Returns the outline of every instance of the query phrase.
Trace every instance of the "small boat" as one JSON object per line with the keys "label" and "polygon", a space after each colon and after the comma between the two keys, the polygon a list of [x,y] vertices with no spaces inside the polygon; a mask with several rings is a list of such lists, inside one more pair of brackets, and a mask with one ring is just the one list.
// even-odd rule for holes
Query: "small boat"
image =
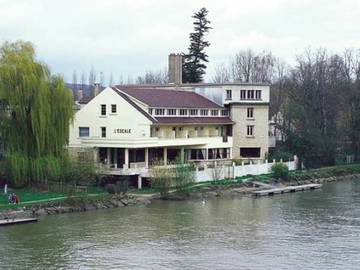
{"label": "small boat", "polygon": [[34,222],[37,222],[38,220],[38,218],[21,218],[17,219],[6,219],[0,220],[0,226],[4,226],[18,224]]}

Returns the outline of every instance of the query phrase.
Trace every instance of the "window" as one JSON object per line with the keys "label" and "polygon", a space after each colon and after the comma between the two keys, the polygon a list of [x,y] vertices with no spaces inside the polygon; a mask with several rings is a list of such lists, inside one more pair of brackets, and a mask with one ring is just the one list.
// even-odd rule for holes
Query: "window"
{"label": "window", "polygon": [[226,98],[227,100],[231,100],[232,98],[232,90],[226,90]]}
{"label": "window", "polygon": [[261,99],[261,90],[256,90],[255,93],[256,99]]}
{"label": "window", "polygon": [[260,156],[260,148],[240,148],[240,156],[242,157],[255,158],[259,158]]}
{"label": "window", "polygon": [[241,90],[240,93],[240,99],[246,99],[246,90]]}
{"label": "window", "polygon": [[205,116],[209,115],[208,114],[208,110],[206,110],[202,109],[201,111],[200,109],[200,115]]}
{"label": "window", "polygon": [[101,137],[104,138],[106,137],[106,127],[101,127]]}
{"label": "window", "polygon": [[247,108],[247,118],[253,118],[254,116],[254,108]]}
{"label": "window", "polygon": [[112,113],[116,113],[117,111],[117,105],[116,104],[112,104],[111,107],[111,111]]}
{"label": "window", "polygon": [[247,136],[254,136],[254,126],[252,125],[248,125],[247,128]]}
{"label": "window", "polygon": [[89,137],[89,127],[79,127],[79,137]]}
{"label": "window", "polygon": [[153,113],[153,109],[151,107],[148,111],[151,116]]}
{"label": "window", "polygon": [[101,114],[102,116],[106,115],[106,104],[101,104]]}
{"label": "window", "polygon": [[228,116],[229,114],[228,110],[222,110],[221,113],[222,116]]}
{"label": "window", "polygon": [[188,114],[188,110],[186,109],[180,109],[179,114],[182,115],[187,115]]}
{"label": "window", "polygon": [[165,113],[165,109],[155,109],[155,115],[164,115]]}
{"label": "window", "polygon": [[198,110],[196,109],[190,109],[190,115],[193,116],[197,116],[198,114]]}
{"label": "window", "polygon": [[218,116],[219,112],[218,110],[211,110],[211,115],[214,116]]}
{"label": "window", "polygon": [[176,131],[176,127],[172,127],[172,131]]}
{"label": "window", "polygon": [[176,109],[168,109],[167,112],[168,115],[176,115],[177,113]]}
{"label": "window", "polygon": [[247,98],[250,99],[254,99],[254,90],[248,90],[247,93]]}

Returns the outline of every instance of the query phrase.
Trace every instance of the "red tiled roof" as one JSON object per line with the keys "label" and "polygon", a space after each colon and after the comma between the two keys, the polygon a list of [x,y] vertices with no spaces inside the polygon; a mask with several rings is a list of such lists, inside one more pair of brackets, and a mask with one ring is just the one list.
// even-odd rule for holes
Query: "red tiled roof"
{"label": "red tiled roof", "polygon": [[157,123],[160,124],[231,124],[234,122],[228,117],[156,117]]}
{"label": "red tiled roof", "polygon": [[86,104],[92,100],[94,98],[90,96],[84,96],[79,100],[79,104]]}
{"label": "red tiled roof", "polygon": [[138,111],[142,114],[149,120],[154,123],[156,123],[156,121],[150,115],[134,102],[126,95],[123,93],[118,91],[116,88],[112,87],[112,91],[113,90],[125,100],[131,105]]}
{"label": "red tiled roof", "polygon": [[117,88],[123,92],[144,103],[151,107],[167,107],[200,108],[222,108],[222,107],[206,98],[194,92],[190,91],[186,91],[167,89],[145,88],[130,88],[118,86]]}

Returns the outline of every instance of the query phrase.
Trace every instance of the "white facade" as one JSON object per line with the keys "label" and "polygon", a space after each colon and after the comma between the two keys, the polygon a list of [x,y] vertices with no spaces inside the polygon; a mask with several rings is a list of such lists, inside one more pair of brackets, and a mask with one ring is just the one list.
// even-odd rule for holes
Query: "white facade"
{"label": "white facade", "polygon": [[[88,154],[107,169],[107,173],[114,175],[139,175],[143,177],[148,177],[148,169],[154,158],[159,159],[165,165],[174,160],[175,154],[184,159],[191,160],[202,165],[216,160],[225,161],[233,158],[254,159],[264,159],[268,148],[268,121],[269,85],[239,84],[204,84],[177,86],[171,85],[175,90],[192,91],[218,104],[207,107],[198,108],[194,105],[175,107],[157,105],[153,106],[117,88],[106,88],[76,112],[73,123],[70,128],[69,145],[69,152],[75,158],[80,158],[84,153]],[[245,148],[250,149],[249,153],[253,153],[253,149],[259,149],[255,156],[240,156]],[[247,133],[249,124],[253,126],[254,133],[250,137]],[[247,114],[249,108],[253,108],[254,117],[249,118]],[[197,121],[189,122],[178,120],[196,117]],[[230,122],[214,121],[231,117]],[[189,110],[197,110],[197,115],[191,115]],[[187,110],[187,115],[181,114],[181,110]],[[201,121],[202,117],[211,122]],[[165,120],[175,118],[174,122]],[[161,89],[160,85],[152,88]],[[215,115],[211,111],[218,111]]]}

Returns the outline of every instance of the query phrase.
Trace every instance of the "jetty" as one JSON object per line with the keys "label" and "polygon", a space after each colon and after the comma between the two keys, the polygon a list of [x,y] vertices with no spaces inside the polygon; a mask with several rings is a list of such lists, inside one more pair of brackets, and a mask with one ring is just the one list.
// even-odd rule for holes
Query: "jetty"
{"label": "jetty", "polygon": [[307,185],[289,186],[281,188],[275,188],[263,190],[255,191],[253,191],[253,195],[258,196],[271,196],[277,194],[281,194],[295,192],[300,191],[317,189],[321,187],[323,185],[319,184],[305,184]]}
{"label": "jetty", "polygon": [[22,219],[18,218],[20,219],[6,219],[0,220],[0,226],[4,226],[18,224],[28,223],[32,222],[36,222],[39,220],[36,218],[20,218]]}

